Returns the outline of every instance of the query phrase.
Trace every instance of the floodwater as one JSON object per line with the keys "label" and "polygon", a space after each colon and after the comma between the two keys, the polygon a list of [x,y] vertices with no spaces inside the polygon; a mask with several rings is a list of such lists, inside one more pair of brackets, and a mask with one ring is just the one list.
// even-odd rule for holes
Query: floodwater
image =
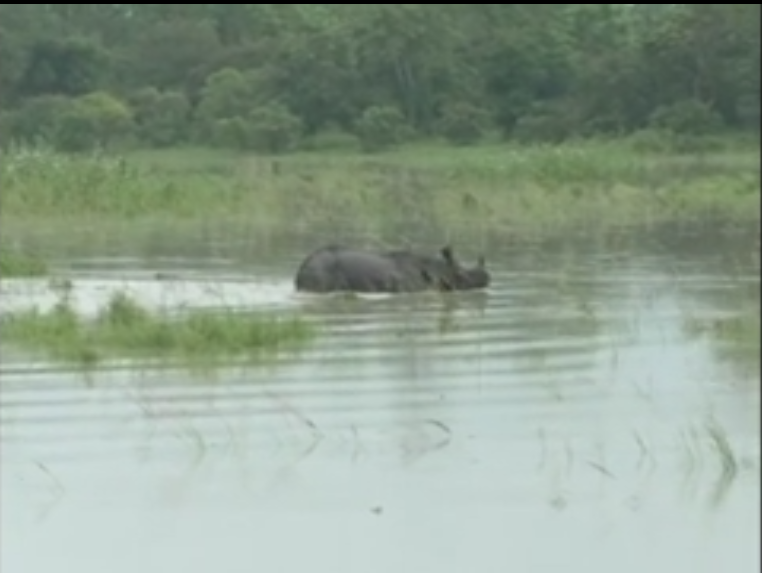
{"label": "floodwater", "polygon": [[[92,313],[118,288],[155,307],[235,305],[300,313],[319,324],[322,333],[304,349],[255,368],[235,364],[208,374],[115,361],[89,373],[33,359],[16,349],[2,348],[2,573],[267,572],[554,572],[755,572],[760,570],[760,381],[757,367],[724,350],[720,341],[690,333],[688,321],[715,319],[742,310],[759,285],[758,262],[698,248],[691,242],[669,248],[575,253],[542,252],[491,257],[495,284],[485,293],[344,299],[293,295],[291,279],[300,254],[289,250],[278,265],[242,265],[223,260],[156,259],[150,262],[116,258],[60,261],[73,286],[72,299],[82,313]],[[51,306],[59,295],[43,280],[6,280],[2,284],[1,311],[32,305]]]}

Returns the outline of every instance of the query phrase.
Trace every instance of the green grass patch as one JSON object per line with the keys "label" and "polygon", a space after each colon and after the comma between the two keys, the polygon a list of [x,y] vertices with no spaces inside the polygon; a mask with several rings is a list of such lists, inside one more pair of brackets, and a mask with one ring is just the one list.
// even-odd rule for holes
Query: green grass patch
{"label": "green grass patch", "polygon": [[80,236],[83,243],[106,243],[122,236],[154,237],[160,243],[164,235],[225,238],[248,242],[278,235],[349,235],[391,240],[437,235],[463,240],[604,232],[678,221],[727,221],[731,224],[758,220],[760,207],[759,144],[721,146],[711,151],[681,152],[644,151],[627,140],[615,141],[587,141],[551,146],[486,145],[464,148],[433,144],[409,146],[373,155],[349,151],[303,152],[276,158],[248,154],[195,149],[135,152],[119,157],[103,155],[64,155],[44,150],[8,149],[0,166],[0,234],[17,238],[48,238],[48,242]]}
{"label": "green grass patch", "polygon": [[221,358],[258,357],[298,346],[315,336],[314,326],[298,317],[265,316],[237,311],[191,311],[178,315],[151,312],[124,294],[117,292],[94,320],[86,320],[77,315],[64,297],[50,312],[43,313],[35,309],[11,314],[3,318],[1,334],[3,340],[32,351],[43,351],[48,357],[90,365],[106,358],[161,358],[208,362]]}
{"label": "green grass patch", "polygon": [[49,271],[47,264],[41,258],[2,248],[0,251],[0,277],[5,278],[32,277],[36,277],[47,276]]}

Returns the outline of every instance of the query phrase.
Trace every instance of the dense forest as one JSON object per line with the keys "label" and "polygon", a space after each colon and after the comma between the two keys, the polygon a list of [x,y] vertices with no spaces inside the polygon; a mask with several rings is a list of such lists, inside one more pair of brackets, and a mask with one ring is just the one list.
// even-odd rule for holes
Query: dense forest
{"label": "dense forest", "polygon": [[464,146],[489,136],[528,141],[559,142],[572,136],[621,135],[643,130],[662,130],[691,135],[732,131],[758,132],[760,105],[760,4],[364,4],[1,4],[0,11],[0,125],[3,142],[40,143],[71,151],[124,143],[145,147],[204,145],[279,152],[307,145],[340,145],[354,140],[370,152],[413,138],[439,137]]}

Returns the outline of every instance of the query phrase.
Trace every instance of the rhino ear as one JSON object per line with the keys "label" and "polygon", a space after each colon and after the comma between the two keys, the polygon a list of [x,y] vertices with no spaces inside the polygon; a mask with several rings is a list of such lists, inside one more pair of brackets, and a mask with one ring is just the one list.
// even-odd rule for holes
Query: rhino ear
{"label": "rhino ear", "polygon": [[484,269],[486,266],[486,261],[484,255],[480,255],[477,260],[477,264],[478,268]]}
{"label": "rhino ear", "polygon": [[450,245],[445,245],[441,250],[441,254],[445,260],[449,263],[453,264],[455,263],[453,251]]}

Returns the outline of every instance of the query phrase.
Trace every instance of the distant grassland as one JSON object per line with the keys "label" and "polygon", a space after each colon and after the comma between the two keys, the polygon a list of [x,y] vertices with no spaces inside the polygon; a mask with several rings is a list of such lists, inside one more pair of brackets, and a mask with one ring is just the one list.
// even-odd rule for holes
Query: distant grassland
{"label": "distant grassland", "polygon": [[57,241],[81,239],[90,243],[149,233],[219,237],[261,242],[273,237],[293,234],[329,238],[339,233],[393,240],[435,234],[465,240],[615,231],[669,222],[720,221],[732,225],[758,221],[760,205],[759,144],[729,145],[710,152],[672,153],[639,150],[628,140],[609,142],[583,142],[552,146],[493,145],[464,148],[434,145],[414,145],[381,154],[368,155],[356,152],[311,152],[278,157],[194,149],[132,152],[119,156],[108,155],[68,156],[44,150],[5,149],[0,166],[0,231],[3,241],[46,238]]}

